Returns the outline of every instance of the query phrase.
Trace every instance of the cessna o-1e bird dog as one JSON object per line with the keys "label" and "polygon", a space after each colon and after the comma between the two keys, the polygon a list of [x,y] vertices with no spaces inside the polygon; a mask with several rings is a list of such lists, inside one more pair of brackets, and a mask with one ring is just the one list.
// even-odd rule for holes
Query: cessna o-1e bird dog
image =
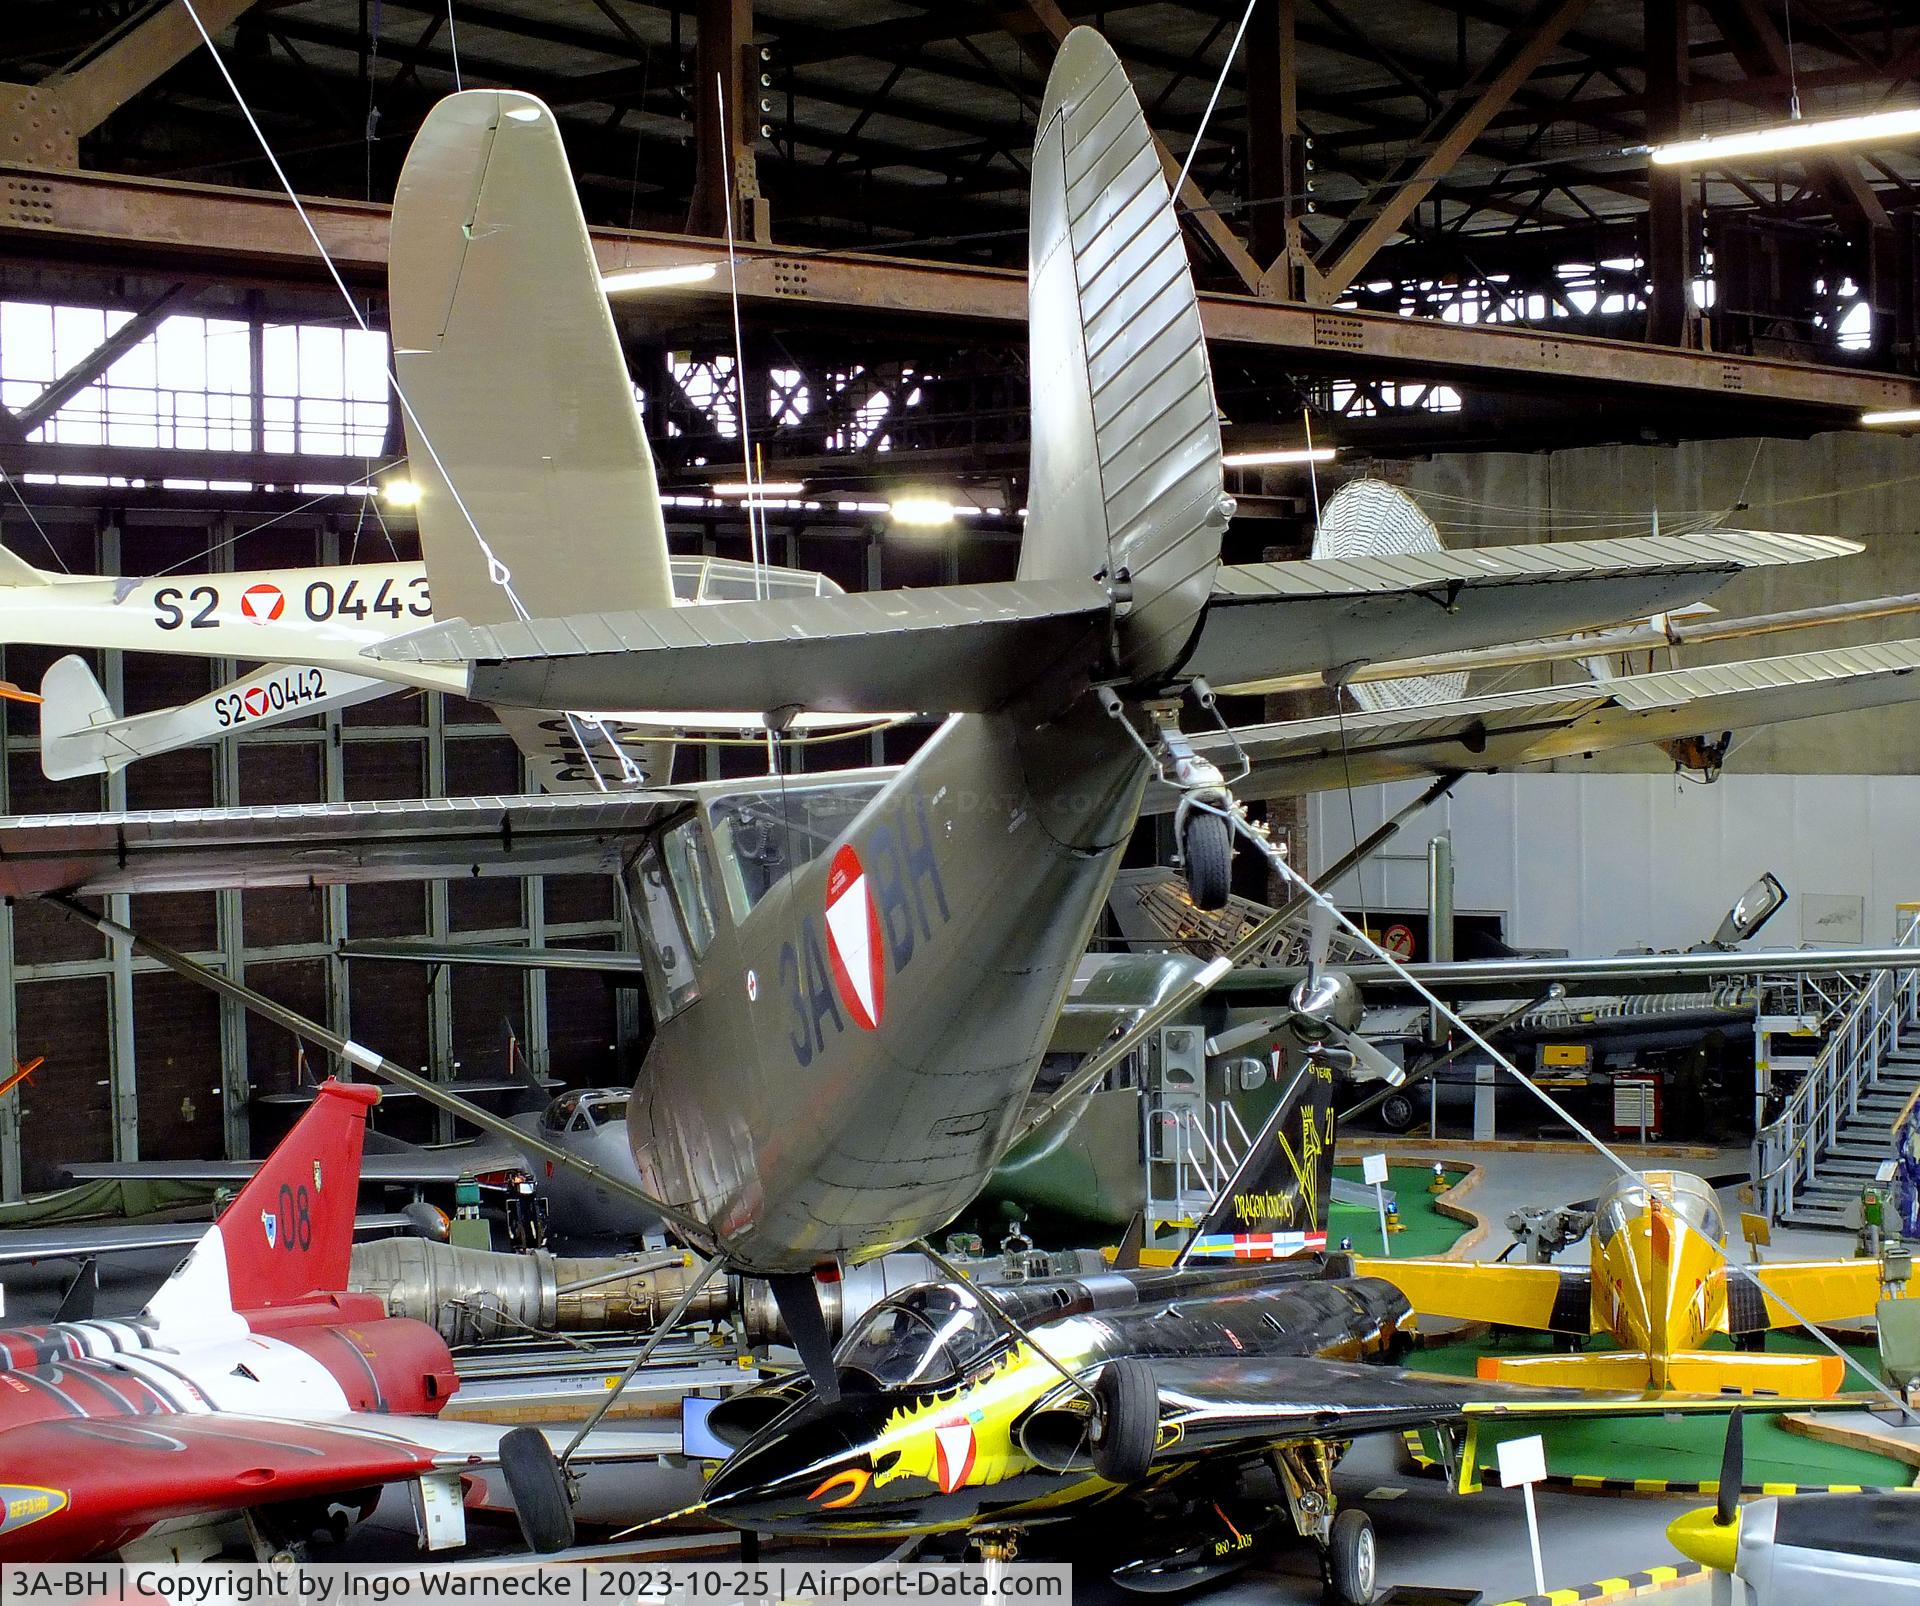
{"label": "cessna o-1e bird dog", "polygon": [[[1736,531],[1369,559],[1221,566],[1226,521],[1216,407],[1193,285],[1159,160],[1121,66],[1099,34],[1080,28],[1063,44],[1049,81],[1034,162],[1030,296],[1034,441],[1027,535],[1014,582],[535,617],[486,532],[554,505],[564,533],[620,527],[628,502],[595,503],[604,458],[569,455],[596,404],[633,412],[632,394],[576,399],[572,368],[592,328],[612,341],[575,201],[554,248],[553,197],[573,195],[553,116],[531,96],[484,90],[450,96],[423,125],[394,206],[392,274],[401,384],[445,483],[427,479],[419,517],[467,540],[472,602],[454,602],[434,571],[437,610],[485,606],[494,622],[452,621],[364,648],[367,658],[506,709],[724,708],[766,717],[911,708],[949,716],[909,764],[894,768],[569,797],[29,818],[0,821],[0,890],[22,894],[607,868],[626,877],[659,1027],[636,1082],[628,1126],[648,1201],[717,1267],[769,1276],[814,1374],[833,1386],[812,1272],[907,1245],[953,1218],[1007,1147],[1074,970],[1142,807],[1174,810],[1188,876],[1201,903],[1226,896],[1234,797],[1274,796],[1340,773],[1335,720],[1221,730],[1207,685],[1570,630],[1683,605],[1749,566],[1833,558],[1859,549],[1845,540]],[[1601,691],[1505,693],[1347,720],[1354,766],[1375,776],[1488,766],[1906,699],[1920,643],[1618,679]],[[564,362],[530,360],[493,309],[532,307],[573,339]],[[273,1017],[396,1082],[406,1070],[281,1009]],[[484,457],[491,447],[540,457],[542,474],[503,486]],[[629,956],[524,952],[493,959],[630,970]],[[1216,729],[1185,732],[1183,710]]]}

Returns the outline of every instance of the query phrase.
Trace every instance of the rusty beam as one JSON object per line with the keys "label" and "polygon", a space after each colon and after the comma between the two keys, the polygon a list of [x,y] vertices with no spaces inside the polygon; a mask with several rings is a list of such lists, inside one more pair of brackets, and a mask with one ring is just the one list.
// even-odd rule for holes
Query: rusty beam
{"label": "rusty beam", "polygon": [[[202,45],[200,37],[184,7],[170,0],[122,27],[76,65],[32,85],[0,84],[0,146],[13,154],[59,166],[77,166],[79,140]],[[198,0],[200,13],[210,33],[218,36],[253,4],[255,0]]]}
{"label": "rusty beam", "polygon": [[1322,306],[1337,301],[1379,249],[1394,237],[1436,185],[1449,172],[1532,75],[1560,45],[1569,30],[1589,8],[1593,0],[1557,0],[1549,9],[1517,23],[1496,57],[1501,67],[1480,93],[1451,113],[1438,139],[1409,177],[1368,217],[1356,217],[1340,231],[1308,273],[1308,296]]}
{"label": "rusty beam", "polygon": [[[1202,295],[1203,316],[1210,339],[1320,371],[1449,376],[1469,384],[1586,386],[1660,392],[1671,402],[1713,397],[1727,404],[1790,408],[1839,426],[1861,411],[1920,405],[1920,380],[1853,369],[1674,349],[1545,331],[1322,309],[1250,295]],[[282,196],[134,177],[0,165],[0,253],[35,262],[56,258],[106,261],[119,273],[143,270],[206,282],[248,277],[320,284],[324,276],[297,218]],[[895,314],[959,331],[991,325],[1016,330],[1027,312],[1024,274],[1011,270],[836,251],[811,252],[748,243],[740,249],[740,286],[751,316],[823,315],[866,320]],[[315,197],[307,203],[317,230],[350,283],[378,289],[385,277],[389,209],[382,205]],[[596,247],[607,270],[716,261],[716,244],[676,234],[594,229]],[[723,309],[727,283],[723,273],[708,284],[645,296],[644,314],[655,324]]]}

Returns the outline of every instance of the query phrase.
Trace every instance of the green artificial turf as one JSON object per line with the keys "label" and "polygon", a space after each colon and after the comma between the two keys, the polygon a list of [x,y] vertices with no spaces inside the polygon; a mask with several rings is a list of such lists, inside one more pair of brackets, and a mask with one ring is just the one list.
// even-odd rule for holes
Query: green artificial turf
{"label": "green artificial turf", "polygon": [[[1391,1164],[1387,1189],[1396,1195],[1401,1221],[1407,1230],[1391,1234],[1390,1253],[1397,1258],[1442,1255],[1472,1228],[1439,1213],[1434,1207],[1437,1197],[1427,1191],[1432,1175],[1431,1164]],[[1372,1206],[1350,1206],[1335,1202],[1331,1207],[1328,1235],[1329,1248],[1337,1248],[1343,1239],[1350,1239],[1353,1251],[1368,1256],[1382,1253],[1378,1213]],[[1360,1165],[1338,1164],[1334,1174],[1346,1182],[1361,1182]]]}

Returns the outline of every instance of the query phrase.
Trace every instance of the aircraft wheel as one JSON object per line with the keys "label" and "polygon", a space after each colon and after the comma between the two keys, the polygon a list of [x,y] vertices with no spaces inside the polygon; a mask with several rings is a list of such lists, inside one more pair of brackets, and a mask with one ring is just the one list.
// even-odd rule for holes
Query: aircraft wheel
{"label": "aircraft wheel", "polygon": [[548,1554],[569,1548],[575,1540],[575,1526],[571,1497],[564,1473],[542,1431],[525,1426],[508,1432],[501,1440],[499,1455],[501,1470],[510,1491],[524,1538],[534,1552]]}
{"label": "aircraft wheel", "polygon": [[1408,1093],[1395,1091],[1384,1098],[1378,1108],[1378,1117],[1382,1125],[1392,1132],[1405,1132],[1414,1125],[1418,1112],[1412,1097]]}
{"label": "aircraft wheel", "polygon": [[1090,1431],[1090,1454],[1095,1472],[1111,1483],[1126,1485],[1141,1481],[1149,1471],[1158,1436],[1159,1396],[1149,1365],[1139,1358],[1124,1358],[1108,1363],[1093,1386],[1096,1408]]}
{"label": "aircraft wheel", "polygon": [[1195,906],[1205,912],[1225,908],[1229,896],[1232,855],[1232,829],[1225,817],[1196,807],[1188,815],[1184,827],[1182,849],[1190,895]]}
{"label": "aircraft wheel", "polygon": [[1377,1568],[1377,1551],[1375,1534],[1371,1520],[1364,1510],[1348,1507],[1335,1515],[1324,1556],[1327,1598],[1337,1606],[1371,1606],[1375,1599]]}

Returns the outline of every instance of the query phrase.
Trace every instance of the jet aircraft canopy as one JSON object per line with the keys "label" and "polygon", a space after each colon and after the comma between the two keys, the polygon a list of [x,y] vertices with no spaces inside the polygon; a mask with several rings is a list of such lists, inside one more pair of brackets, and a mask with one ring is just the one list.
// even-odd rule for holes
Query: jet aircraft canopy
{"label": "jet aircraft canopy", "polygon": [[843,1342],[835,1358],[843,1380],[884,1390],[908,1386],[920,1388],[938,1387],[959,1379],[1004,1339],[978,1300],[968,1292],[947,1284],[927,1284],[908,1289],[875,1306],[862,1326]]}

